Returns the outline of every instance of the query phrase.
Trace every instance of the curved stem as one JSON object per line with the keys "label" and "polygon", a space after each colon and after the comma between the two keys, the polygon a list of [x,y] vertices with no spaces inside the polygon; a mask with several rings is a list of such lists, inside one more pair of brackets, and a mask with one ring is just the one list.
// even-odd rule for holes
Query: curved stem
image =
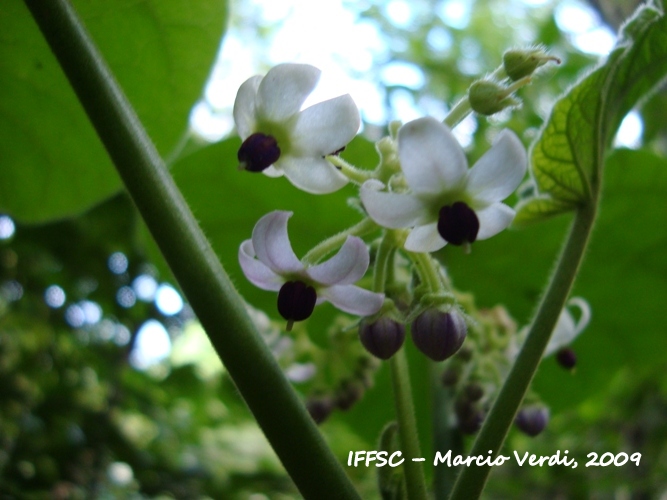
{"label": "curved stem", "polygon": [[390,360],[392,385],[401,445],[405,462],[403,462],[408,500],[427,500],[427,493],[423,467],[421,462],[413,462],[412,458],[422,458],[418,435],[407,361],[404,348],[401,348]]}
{"label": "curved stem", "polygon": [[360,169],[355,167],[336,155],[330,155],[326,159],[339,169],[341,173],[354,183],[358,185],[362,184],[367,180],[374,178],[374,173],[371,171]]}
{"label": "curved stem", "polygon": [[[498,455],[519,407],[538,367],[547,344],[569,294],[578,271],[589,239],[596,215],[597,203],[595,198],[591,203],[581,208],[577,212],[566,243],[561,254],[557,267],[549,286],[541,301],[528,335],[516,361],[509,374],[472,448],[471,455],[484,455],[492,449],[494,457]],[[479,498],[483,490],[491,470],[490,466],[463,468],[450,498],[455,499],[470,499]]]}
{"label": "curved stem", "polygon": [[304,497],[309,498],[359,498],[341,466],[326,444],[318,430],[246,313],[244,304],[217,258],[138,118],[93,43],[68,0],[24,0],[58,60],[116,167],[135,203],[180,285],[206,331],[214,347],[274,449]]}
{"label": "curved stem", "polygon": [[303,257],[302,261],[306,264],[315,264],[327,255],[343,245],[348,236],[364,236],[378,229],[380,227],[367,216],[355,225],[335,235],[328,238],[317,245],[313,248]]}

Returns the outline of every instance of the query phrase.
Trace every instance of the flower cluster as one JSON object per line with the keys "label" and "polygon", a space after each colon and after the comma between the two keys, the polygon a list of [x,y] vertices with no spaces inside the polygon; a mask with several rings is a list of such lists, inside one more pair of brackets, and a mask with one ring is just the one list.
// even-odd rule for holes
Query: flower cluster
{"label": "flower cluster", "polygon": [[[294,186],[311,193],[328,193],[338,190],[351,180],[360,186],[360,201],[370,221],[383,228],[383,234],[409,253],[428,254],[449,244],[467,247],[475,241],[488,238],[509,227],[515,212],[502,202],[516,189],[526,173],[526,152],[518,137],[509,130],[501,131],[488,151],[470,169],[464,152],[448,126],[430,117],[421,118],[402,125],[394,138],[386,138],[395,154],[392,161],[380,150],[383,157],[375,171],[360,171],[335,157],[355,135],[360,126],[359,113],[350,96],[345,95],[302,109],[304,103],[318,82],[320,71],[311,66],[302,64],[280,64],[264,75],[251,77],[239,89],[234,108],[234,117],[238,132],[243,141],[237,154],[241,169],[273,176],[284,175]],[[414,263],[422,288],[406,289],[407,296],[385,298],[384,274],[390,272],[395,259],[376,265],[373,292],[354,285],[365,275],[371,259],[367,245],[352,231],[347,239],[337,240],[338,253],[326,261],[312,264],[300,261],[293,252],[286,228],[291,212],[275,211],[261,218],[253,230],[252,238],[243,242],[239,250],[239,263],[248,280],[259,288],[278,292],[277,308],[290,329],[293,323],[310,318],[316,305],[327,301],[344,312],[364,317],[359,328],[360,341],[376,358],[389,359],[402,345],[408,320],[413,342],[427,356],[438,361],[449,358],[459,350],[466,339],[469,319],[459,306],[442,298],[449,296],[437,263],[429,256]],[[424,294],[430,294],[432,303],[424,302]]]}

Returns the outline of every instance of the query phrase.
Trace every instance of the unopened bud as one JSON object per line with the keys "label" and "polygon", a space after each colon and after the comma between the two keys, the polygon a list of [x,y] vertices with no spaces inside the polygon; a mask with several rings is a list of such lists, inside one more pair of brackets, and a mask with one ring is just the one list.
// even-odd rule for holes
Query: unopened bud
{"label": "unopened bud", "polygon": [[306,403],[306,408],[309,413],[315,422],[315,423],[320,424],[326,420],[334,409],[333,401],[327,397],[322,398],[317,398],[309,399]]}
{"label": "unopened bud", "polygon": [[541,48],[535,48],[526,50],[519,50],[515,49],[507,51],[503,56],[503,65],[506,73],[514,82],[523,78],[532,75],[535,70],[548,62],[552,61],[560,64],[561,60],[556,57],[550,56]]}
{"label": "unopened bud", "polygon": [[462,316],[454,310],[446,313],[437,309],[428,309],[417,316],[412,323],[411,330],[413,341],[417,348],[434,361],[442,361],[453,355],[461,348],[467,333],[466,323]]}
{"label": "unopened bud", "polygon": [[488,80],[478,80],[471,85],[468,92],[469,103],[472,109],[476,112],[483,115],[492,115],[501,111],[508,107],[518,106],[519,102],[508,95],[510,91],[505,87],[495,82]]}
{"label": "unopened bud", "polygon": [[474,434],[481,428],[484,418],[484,412],[478,405],[470,401],[466,398],[460,398],[455,401],[454,410],[457,420],[459,430],[465,434]]}
{"label": "unopened bud", "polygon": [[577,361],[577,357],[575,352],[570,348],[565,347],[556,352],[556,359],[559,364],[564,368],[571,370],[575,368]]}
{"label": "unopened bud", "polygon": [[473,382],[467,385],[464,390],[465,394],[469,401],[475,402],[480,400],[484,394],[484,390],[482,386],[478,383]]}
{"label": "unopened bud", "polygon": [[549,412],[547,408],[540,406],[529,406],[519,411],[515,420],[515,424],[521,431],[529,436],[534,437],[540,434],[545,429],[549,419]]}
{"label": "unopened bud", "polygon": [[392,357],[402,346],[405,338],[405,326],[401,323],[384,316],[373,322],[363,320],[360,325],[359,330],[360,341],[367,351],[378,358],[386,360]]}

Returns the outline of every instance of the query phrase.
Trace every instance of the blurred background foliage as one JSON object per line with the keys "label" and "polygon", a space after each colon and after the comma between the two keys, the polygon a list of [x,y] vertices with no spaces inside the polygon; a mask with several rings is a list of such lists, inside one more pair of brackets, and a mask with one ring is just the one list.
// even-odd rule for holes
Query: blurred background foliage
{"label": "blurred background foliage", "polygon": [[[0,498],[293,498],[298,496],[213,352],[130,201],[121,193],[119,180],[21,1],[9,0],[0,13],[0,463]],[[354,188],[315,198],[296,190],[288,182],[236,171],[237,138],[226,130],[236,86],[205,81],[233,72],[228,47],[243,41],[253,53],[242,79],[275,63],[272,44],[303,5],[296,2],[271,16],[266,3],[246,1],[78,1],[74,2],[163,155],[171,162],[173,175],[280,362],[315,414],[330,417],[320,426],[342,462],[350,450],[374,450],[381,428],[394,417],[388,371],[361,350],[350,321],[326,305],[288,336],[275,321],[275,295],[255,289],[242,277],[236,251],[261,216],[275,208],[296,212],[290,224],[299,256],[324,238],[356,222],[360,215],[346,203]],[[566,373],[551,358],[544,361],[533,387],[551,409],[552,420],[545,433],[532,440],[512,430],[505,450],[548,455],[567,449],[580,467],[517,467],[512,461],[494,470],[486,495],[490,498],[519,497],[528,490],[539,498],[655,498],[667,491],[665,456],[667,450],[664,305],[667,301],[667,264],[662,254],[667,245],[665,95],[658,92],[633,118],[641,130],[609,156],[600,218],[574,294],[585,297],[593,309],[592,323],[574,346],[580,360],[574,373]],[[456,130],[472,162],[489,147],[489,138],[504,126],[514,129],[529,146],[555,99],[600,57],[566,21],[578,11],[594,21],[587,29],[615,32],[631,2],[401,1],[344,2],[350,17],[376,35],[368,66],[347,65],[350,74],[371,86],[381,109],[363,109],[364,129],[342,155],[351,163],[371,169],[378,160],[373,145],[392,119],[410,120],[418,113],[442,116],[474,80],[494,70],[506,48],[542,43],[564,63],[544,69],[531,86],[520,91],[523,107],[490,118],[470,117]],[[519,326],[526,324],[549,274],[568,223],[567,216],[519,231],[508,231],[476,246],[470,256],[449,247],[439,254],[459,290],[473,292],[478,308],[504,305]],[[424,454],[432,457],[429,366],[407,342]],[[588,452],[642,452],[641,466],[584,468]],[[347,468],[365,498],[375,498],[373,468]],[[202,109],[209,123],[222,124],[213,143],[201,124]],[[212,69],[225,30],[217,67]]]}

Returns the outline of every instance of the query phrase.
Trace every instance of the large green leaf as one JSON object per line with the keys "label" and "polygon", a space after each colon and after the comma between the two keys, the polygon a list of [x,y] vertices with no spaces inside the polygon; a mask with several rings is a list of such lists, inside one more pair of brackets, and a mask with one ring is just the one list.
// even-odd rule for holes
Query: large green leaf
{"label": "large green leaf", "polygon": [[667,75],[667,20],[656,5],[646,5],[640,9],[622,31],[618,45],[603,64],[571,89],[555,106],[531,152],[531,174],[538,191],[519,204],[514,225],[521,225],[571,210],[588,199],[599,184],[604,153],[625,114],[652,91]]}
{"label": "large green leaf", "polygon": [[[0,162],[3,168],[0,183],[0,209],[23,221],[38,222],[79,213],[118,190],[121,185],[115,170],[62,72],[21,0],[6,0],[0,12]],[[74,5],[158,149],[164,155],[170,151],[187,129],[190,110],[201,93],[220,43],[227,17],[225,0],[126,0],[111,2],[100,0],[74,0]]]}

